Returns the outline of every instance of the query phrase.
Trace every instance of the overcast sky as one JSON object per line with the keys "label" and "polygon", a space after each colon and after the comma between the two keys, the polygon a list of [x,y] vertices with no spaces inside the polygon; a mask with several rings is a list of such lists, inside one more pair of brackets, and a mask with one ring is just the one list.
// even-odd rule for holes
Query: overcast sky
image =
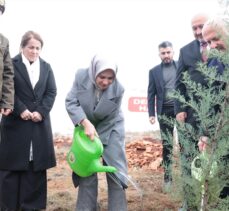
{"label": "overcast sky", "polygon": [[119,68],[118,77],[125,87],[126,91],[123,103],[123,109],[126,119],[126,127],[127,131],[139,131],[155,129],[148,122],[148,116],[147,112],[129,112],[127,106],[129,97],[136,96],[141,96],[146,97],[146,92],[148,84],[148,71],[160,62],[157,47],[159,43],[165,40],[169,40],[173,43],[175,52],[175,59],[178,59],[180,47],[193,40],[193,35],[191,30],[190,21],[193,15],[199,12],[204,12],[214,15],[221,13],[224,9],[216,0],[6,0],[6,10],[4,15],[0,17],[1,32],[9,39],[11,56],[15,56],[18,52],[21,38],[24,33],[29,30],[33,30],[41,34],[44,40],[44,46],[42,52],[41,57],[51,64],[55,75],[58,89],[58,95],[53,109],[51,113],[53,129],[53,132],[72,133],[73,126],[65,110],[64,103],[64,99],[72,84],[75,72],[78,68],[87,67],[93,55],[100,52],[107,52],[114,57],[118,64]]}

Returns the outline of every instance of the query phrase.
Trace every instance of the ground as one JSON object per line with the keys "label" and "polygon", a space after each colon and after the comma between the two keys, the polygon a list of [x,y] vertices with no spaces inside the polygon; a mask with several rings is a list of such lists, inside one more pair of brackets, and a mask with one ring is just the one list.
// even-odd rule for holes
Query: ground
{"label": "ground", "polygon": [[[126,135],[127,147],[126,149],[129,167],[129,188],[126,190],[128,203],[128,211],[173,211],[177,210],[180,204],[179,196],[176,193],[176,187],[173,187],[172,192],[166,194],[163,188],[163,169],[160,164],[161,162],[161,141],[147,133],[130,133]],[[77,189],[74,188],[71,178],[71,170],[66,161],[66,156],[71,144],[71,137],[63,136],[56,134],[54,140],[57,159],[57,167],[48,170],[48,203],[46,211],[71,211],[75,210],[76,199],[77,195]],[[107,211],[107,188],[105,180],[105,173],[99,173],[99,202],[101,211]]]}

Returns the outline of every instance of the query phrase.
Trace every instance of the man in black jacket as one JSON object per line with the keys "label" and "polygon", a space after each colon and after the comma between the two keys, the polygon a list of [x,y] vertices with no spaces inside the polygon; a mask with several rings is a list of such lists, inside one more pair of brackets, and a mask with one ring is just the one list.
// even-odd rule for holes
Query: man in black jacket
{"label": "man in black jacket", "polygon": [[[169,93],[174,91],[177,67],[177,63],[173,59],[174,52],[173,47],[171,42],[166,41],[161,43],[158,47],[159,51],[159,56],[162,62],[158,65],[151,69],[149,73],[148,96],[148,104],[149,120],[151,124],[154,124],[156,120],[156,116],[155,105],[159,116],[164,115],[168,118],[175,119],[174,108],[174,101],[169,97]],[[173,142],[172,138],[173,132],[173,126],[164,120],[159,118],[159,123],[161,132],[163,148],[163,162],[165,170],[164,178],[165,186],[165,191],[168,191],[172,181],[172,173],[171,169],[172,165],[172,158]],[[168,133],[168,136],[165,135]]]}
{"label": "man in black jacket", "polygon": [[[191,23],[192,30],[195,38],[194,40],[183,47],[180,50],[177,75],[175,88],[188,102],[189,98],[189,94],[184,83],[182,81],[184,72],[187,72],[190,77],[191,81],[193,81],[200,84],[204,83],[204,77],[201,72],[197,70],[197,64],[202,61],[202,53],[207,43],[203,41],[202,30],[204,23],[208,20],[208,16],[205,14],[197,14],[192,18]],[[180,141],[181,153],[181,157],[182,173],[185,177],[183,186],[184,192],[184,201],[183,206],[180,210],[184,211],[189,210],[196,211],[196,207],[192,207],[193,192],[192,187],[187,183],[188,177],[191,177],[191,163],[194,157],[195,157],[195,153],[192,153],[194,149],[198,148],[197,144],[199,140],[194,140],[191,136],[186,138],[186,144]],[[175,108],[176,120],[181,123],[183,122],[188,123],[192,126],[194,130],[198,130],[198,123],[195,117],[195,112],[189,107],[183,105],[180,101],[176,100],[175,103]],[[178,130],[179,133],[179,127]]]}

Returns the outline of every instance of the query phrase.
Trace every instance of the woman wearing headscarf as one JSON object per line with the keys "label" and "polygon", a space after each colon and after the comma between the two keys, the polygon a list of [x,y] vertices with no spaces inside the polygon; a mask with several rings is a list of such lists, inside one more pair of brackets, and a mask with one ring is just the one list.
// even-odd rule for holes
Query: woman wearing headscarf
{"label": "woman wearing headscarf", "polygon": [[46,170],[56,165],[50,117],[49,115],[54,103],[56,95],[56,84],[52,69],[49,63],[40,58],[40,54],[43,46],[43,41],[41,37],[38,33],[31,31],[27,31],[22,37],[20,46],[22,51],[12,59],[15,73],[14,81],[15,87],[15,101],[13,113],[8,116],[3,116],[1,122],[0,160],[0,211],[32,211],[45,209],[47,200],[47,174]]}
{"label": "woman wearing headscarf", "polygon": [[[124,90],[123,86],[119,82],[116,77],[117,71],[117,66],[113,61],[97,55],[93,57],[89,68],[83,69],[79,69],[76,74],[74,82],[72,87],[66,98],[66,109],[72,121],[75,126],[80,125],[84,127],[85,134],[92,140],[98,135],[104,145],[103,160],[105,165],[113,166],[118,169],[117,173],[107,173],[108,193],[108,211],[126,211],[127,207],[125,189],[127,186],[126,176],[127,178],[127,165],[125,153],[125,146],[124,137],[125,133],[124,128],[124,119],[120,108]],[[80,177],[73,172],[73,182],[76,187],[79,186],[76,208],[77,211],[93,211],[97,210],[98,180],[96,173],[88,177]]]}

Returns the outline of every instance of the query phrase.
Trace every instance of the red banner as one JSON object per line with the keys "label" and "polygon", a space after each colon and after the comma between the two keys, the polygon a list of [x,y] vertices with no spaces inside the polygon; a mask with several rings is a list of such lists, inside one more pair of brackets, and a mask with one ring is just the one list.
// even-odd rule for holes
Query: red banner
{"label": "red banner", "polygon": [[130,97],[128,101],[128,110],[132,112],[148,112],[147,97]]}

